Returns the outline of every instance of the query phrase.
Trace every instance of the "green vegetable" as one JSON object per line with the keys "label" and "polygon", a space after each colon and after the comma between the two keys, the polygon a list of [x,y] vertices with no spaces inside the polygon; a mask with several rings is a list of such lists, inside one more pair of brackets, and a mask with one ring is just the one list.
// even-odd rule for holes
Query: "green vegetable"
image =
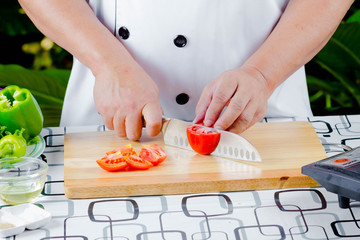
{"label": "green vegetable", "polygon": [[13,169],[15,168],[14,164],[16,163],[25,160],[21,157],[8,157],[10,158],[5,158],[1,159],[0,157],[0,170],[5,169]]}
{"label": "green vegetable", "polygon": [[[0,139],[0,158],[11,157],[21,157],[25,155],[27,146],[27,143],[25,139],[22,135],[24,131],[24,129],[20,130],[16,130],[14,134],[10,134],[10,133]],[[5,130],[1,127],[1,131]]]}
{"label": "green vegetable", "polygon": [[19,86],[12,85],[5,88],[0,91],[0,125],[6,126],[8,131],[13,135],[16,130],[26,129],[23,133],[24,137],[27,141],[39,135],[43,127],[43,116],[40,108],[36,100],[28,89],[22,88],[17,87]]}

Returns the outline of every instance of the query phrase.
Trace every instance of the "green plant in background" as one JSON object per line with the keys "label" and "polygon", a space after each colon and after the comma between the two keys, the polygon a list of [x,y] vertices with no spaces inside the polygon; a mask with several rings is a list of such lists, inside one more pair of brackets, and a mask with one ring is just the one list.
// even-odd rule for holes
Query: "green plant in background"
{"label": "green plant in background", "polygon": [[44,126],[57,126],[59,123],[63,101],[67,84],[69,78],[72,61],[71,55],[48,39],[41,34],[29,19],[21,8],[17,1],[9,0],[3,0],[0,10],[0,48],[1,52],[9,52],[10,54],[4,55],[0,55],[0,87],[4,87],[10,85],[18,85],[19,87],[29,89],[38,102],[44,115]]}
{"label": "green plant in background", "polygon": [[[61,48],[48,38],[44,37],[41,41],[37,41],[26,43],[22,45],[22,52],[33,55],[34,57],[32,69],[36,70],[47,69],[62,68],[66,68],[66,69],[70,68],[71,64],[65,61],[61,62],[69,54]],[[68,64],[68,66],[63,66],[64,64]]]}
{"label": "green plant in background", "polygon": [[0,9],[0,33],[4,33],[9,36],[25,35],[39,32],[36,28],[28,18],[22,9],[19,5],[17,1],[9,0],[2,0],[1,4],[2,6]]}
{"label": "green plant in background", "polygon": [[310,63],[306,65],[307,75],[307,80],[312,108],[315,115],[348,114],[360,114],[360,16],[359,3],[355,2],[348,14],[324,48],[320,51]]}

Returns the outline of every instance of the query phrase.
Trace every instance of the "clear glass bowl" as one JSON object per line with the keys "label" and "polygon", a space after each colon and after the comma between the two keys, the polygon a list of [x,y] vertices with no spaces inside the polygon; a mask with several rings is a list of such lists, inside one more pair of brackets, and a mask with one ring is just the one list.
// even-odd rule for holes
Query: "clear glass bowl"
{"label": "clear glass bowl", "polygon": [[14,205],[31,202],[38,197],[41,192],[43,188],[45,183],[48,166],[45,162],[39,159],[30,157],[15,157],[11,158],[4,158],[0,159],[0,199],[6,203],[12,205]]}

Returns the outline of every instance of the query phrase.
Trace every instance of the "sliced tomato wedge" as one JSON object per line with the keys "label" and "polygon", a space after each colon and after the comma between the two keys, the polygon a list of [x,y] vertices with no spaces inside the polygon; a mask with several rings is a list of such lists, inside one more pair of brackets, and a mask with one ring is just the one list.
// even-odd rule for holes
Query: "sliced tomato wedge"
{"label": "sliced tomato wedge", "polygon": [[210,154],[215,150],[220,140],[220,136],[221,136],[220,132],[210,129],[209,128],[196,125],[191,125],[186,128],[187,133],[187,137],[190,145],[195,152],[205,155]]}
{"label": "sliced tomato wedge", "polygon": [[160,158],[159,159],[159,163],[163,162],[166,158],[167,156],[165,152],[161,147],[156,144],[150,145],[150,147],[157,153]]}
{"label": "sliced tomato wedge", "polygon": [[113,150],[106,153],[106,155],[112,154],[116,153],[114,154],[120,154],[124,156],[137,155],[131,144],[127,144],[129,145],[125,145]]}
{"label": "sliced tomato wedge", "polygon": [[140,156],[133,155],[128,156],[130,157],[125,158],[125,160],[129,166],[136,169],[143,170],[149,169],[149,168],[154,165],[150,162],[139,157]]}
{"label": "sliced tomato wedge", "polygon": [[[165,152],[161,147],[156,144],[150,145],[143,145],[140,152],[139,157],[131,145],[129,144],[113,150],[106,153],[106,156],[96,161],[100,167],[106,170],[111,172],[123,170],[139,169],[144,170],[149,168],[154,165],[157,165],[165,160],[167,156],[166,156]],[[130,169],[127,167],[131,167]]]}
{"label": "sliced tomato wedge", "polygon": [[125,157],[120,154],[110,154],[96,161],[99,166],[103,169],[110,172],[114,172],[119,171],[124,169],[129,166],[128,165],[125,159]]}
{"label": "sliced tomato wedge", "polygon": [[154,145],[143,145],[140,151],[139,156],[142,159],[151,162],[153,165],[157,165],[164,161],[166,158],[167,157],[164,150],[159,146],[156,144],[152,144]]}

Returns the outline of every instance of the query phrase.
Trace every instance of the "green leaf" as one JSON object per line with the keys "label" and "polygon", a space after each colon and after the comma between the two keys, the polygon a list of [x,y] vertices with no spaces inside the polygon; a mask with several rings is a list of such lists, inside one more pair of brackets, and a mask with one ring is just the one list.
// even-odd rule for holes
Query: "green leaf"
{"label": "green leaf", "polygon": [[344,23],[340,24],[337,30],[329,41],[326,45],[316,56],[313,60],[319,61],[323,63],[333,69],[337,69],[343,72],[350,72],[354,69],[360,69],[360,22],[352,22],[350,23]]}
{"label": "green leaf", "polygon": [[335,101],[340,105],[344,107],[348,107],[352,106],[352,103],[353,99],[350,94],[346,91],[344,91],[341,83],[339,82],[330,81],[329,79],[321,79],[317,77],[309,75],[307,75],[307,81],[308,87],[312,89],[312,90],[320,90],[320,93],[317,91],[313,98],[312,96],[313,101],[318,99],[320,94],[325,94],[329,95]]}
{"label": "green leaf", "polygon": [[341,71],[337,71],[324,63],[320,61],[317,61],[317,62],[322,68],[326,69],[329,73],[333,75],[335,79],[337,79],[345,88],[348,92],[352,94],[352,96],[356,101],[358,106],[360,106],[360,89],[355,79],[353,79],[347,76],[342,72]]}
{"label": "green leaf", "polygon": [[347,23],[352,22],[360,21],[360,10],[357,10],[356,12],[349,17],[346,21]]}
{"label": "green leaf", "polygon": [[[317,66],[318,69],[312,69],[311,74],[307,75],[308,80],[309,92],[322,91],[329,96],[342,107],[360,107],[360,86],[358,78],[360,71],[360,22],[356,21],[352,21],[352,22],[340,24],[338,28],[332,37],[326,45],[314,58],[311,63],[316,63],[310,67]],[[328,101],[330,99],[326,97]]]}
{"label": "green leaf", "polygon": [[10,36],[23,35],[30,33],[39,33],[39,31],[27,16],[22,10],[20,5],[19,5],[18,1],[10,0],[1,0],[0,17],[0,33],[2,33]]}
{"label": "green leaf", "polygon": [[44,126],[58,126],[59,124],[62,107],[67,84],[70,74],[70,70],[66,70],[54,69],[38,71],[26,69],[18,65],[0,65],[0,86],[17,85],[20,87],[29,89],[38,102],[42,110],[44,117]]}

